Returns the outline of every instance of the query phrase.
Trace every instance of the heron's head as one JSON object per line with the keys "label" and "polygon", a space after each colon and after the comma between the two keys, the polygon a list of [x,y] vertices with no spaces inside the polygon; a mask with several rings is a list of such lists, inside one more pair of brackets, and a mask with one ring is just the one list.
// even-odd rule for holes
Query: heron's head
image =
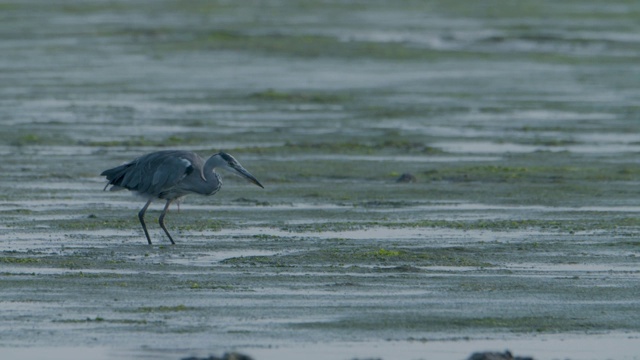
{"label": "heron's head", "polygon": [[218,160],[218,167],[224,169],[245,179],[249,181],[262,188],[265,187],[250,173],[232,156],[224,152],[219,153],[214,155]]}

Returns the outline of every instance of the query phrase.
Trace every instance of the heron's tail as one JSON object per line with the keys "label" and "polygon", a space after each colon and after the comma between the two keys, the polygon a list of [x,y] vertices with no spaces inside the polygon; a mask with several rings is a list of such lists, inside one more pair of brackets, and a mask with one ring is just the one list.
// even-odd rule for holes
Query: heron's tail
{"label": "heron's tail", "polygon": [[129,162],[128,164],[124,164],[114,168],[103,171],[100,175],[106,177],[109,182],[104,186],[106,187],[102,190],[106,190],[109,185],[113,185],[110,191],[114,191],[121,190],[125,188],[122,183],[126,175],[131,164]]}

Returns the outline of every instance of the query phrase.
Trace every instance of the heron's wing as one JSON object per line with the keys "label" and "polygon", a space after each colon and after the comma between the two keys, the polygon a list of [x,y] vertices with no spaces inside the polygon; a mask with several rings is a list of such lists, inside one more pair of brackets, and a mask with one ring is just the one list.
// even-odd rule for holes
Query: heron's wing
{"label": "heron's wing", "polygon": [[145,155],[131,162],[103,172],[112,185],[145,194],[155,196],[174,187],[187,176],[194,171],[194,164],[198,159],[183,152],[162,151]]}
{"label": "heron's wing", "polygon": [[156,195],[171,189],[183,180],[183,179],[194,171],[194,167],[191,161],[187,158],[175,156],[170,156],[148,164],[147,171],[145,171],[148,175],[143,182],[143,186],[139,191],[144,193]]}

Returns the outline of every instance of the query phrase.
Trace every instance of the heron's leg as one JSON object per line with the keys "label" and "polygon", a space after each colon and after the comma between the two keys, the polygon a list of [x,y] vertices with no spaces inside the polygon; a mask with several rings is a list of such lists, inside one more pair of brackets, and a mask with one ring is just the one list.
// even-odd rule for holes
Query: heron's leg
{"label": "heron's leg", "polygon": [[143,228],[144,232],[149,244],[151,245],[152,244],[146,225],[144,221],[144,216],[146,212],[147,209],[153,200],[151,198],[140,211],[138,214],[139,220]]}
{"label": "heron's leg", "polygon": [[175,243],[170,234],[166,228],[164,224],[164,218],[167,212],[172,201],[173,200],[167,200],[166,204],[159,218],[159,223],[161,227],[169,238],[172,244],[175,245]]}

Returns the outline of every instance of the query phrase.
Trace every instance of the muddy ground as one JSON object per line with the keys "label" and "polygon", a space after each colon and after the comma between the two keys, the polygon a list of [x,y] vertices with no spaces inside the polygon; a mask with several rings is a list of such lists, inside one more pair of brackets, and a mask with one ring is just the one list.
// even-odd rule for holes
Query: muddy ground
{"label": "muddy ground", "polygon": [[[231,2],[221,1],[33,1],[0,1],[0,342],[0,354],[21,358],[170,359],[238,351],[263,359],[462,359],[477,350],[511,351],[541,359],[638,359],[640,355],[640,205],[638,201],[640,137],[640,4],[630,1],[456,1],[342,2],[290,1]],[[205,157],[222,149],[231,153],[265,185],[264,190],[229,176],[215,197],[189,197],[165,219],[178,245],[172,246],[157,225],[159,202],[146,215],[154,245],[148,247],[136,216],[144,201],[130,194],[105,192],[100,172],[144,153],[167,148],[192,149]],[[404,172],[414,175],[415,182],[395,182]]]}

